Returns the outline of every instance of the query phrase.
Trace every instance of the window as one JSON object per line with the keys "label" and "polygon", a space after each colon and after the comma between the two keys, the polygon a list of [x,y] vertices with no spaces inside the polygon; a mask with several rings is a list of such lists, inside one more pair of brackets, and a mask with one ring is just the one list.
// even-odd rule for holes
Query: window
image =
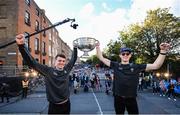
{"label": "window", "polygon": [[43,59],[43,63],[45,66],[45,59]]}
{"label": "window", "polygon": [[46,20],[44,16],[43,18],[43,22],[46,23]]}
{"label": "window", "polygon": [[[31,51],[30,44],[30,39],[28,38],[25,39],[25,44],[26,44],[29,50],[30,51]],[[30,34],[27,32],[25,32],[24,35],[27,36]]]}
{"label": "window", "polygon": [[55,35],[53,35],[52,38],[52,42],[55,43]]}
{"label": "window", "polygon": [[39,11],[36,7],[36,15],[39,16]]}
{"label": "window", "polygon": [[44,57],[46,54],[46,44],[43,40],[42,47],[42,53]]}
{"label": "window", "polygon": [[51,66],[51,59],[50,57],[48,64],[49,62],[49,66]]}
{"label": "window", "polygon": [[30,5],[30,0],[25,0],[25,2],[29,7]]}
{"label": "window", "polygon": [[49,34],[49,40],[51,40],[51,33],[49,32],[48,36]]}
{"label": "window", "polygon": [[56,44],[58,44],[58,39],[56,39]]}
{"label": "window", "polygon": [[[6,39],[7,38],[7,34],[8,30],[7,32],[7,27],[2,27],[1,23],[0,26],[0,41],[2,41]],[[0,20],[1,20],[1,19],[0,18]],[[1,52],[1,51],[0,50],[0,52]],[[1,54],[0,53],[0,55],[1,55]]]}
{"label": "window", "polygon": [[39,31],[39,23],[36,19],[35,26],[35,30],[38,31]]}
{"label": "window", "polygon": [[51,44],[50,46],[49,44],[49,56],[52,56]]}
{"label": "window", "polygon": [[55,53],[56,56],[58,54],[58,50],[56,48]]}
{"label": "window", "polygon": [[39,39],[37,38],[35,38],[35,53],[38,54],[39,52]]}
{"label": "window", "polygon": [[[43,36],[46,37],[46,31],[43,31]],[[43,29],[45,28],[44,26]]]}
{"label": "window", "polygon": [[30,26],[30,14],[27,10],[25,13],[25,23]]}
{"label": "window", "polygon": [[39,62],[39,59],[38,58],[34,59],[38,62]]}
{"label": "window", "polygon": [[52,49],[52,56],[56,57],[55,56],[54,52],[55,50],[53,47]]}
{"label": "window", "polygon": [[5,5],[0,4],[0,19],[7,18],[7,6]]}

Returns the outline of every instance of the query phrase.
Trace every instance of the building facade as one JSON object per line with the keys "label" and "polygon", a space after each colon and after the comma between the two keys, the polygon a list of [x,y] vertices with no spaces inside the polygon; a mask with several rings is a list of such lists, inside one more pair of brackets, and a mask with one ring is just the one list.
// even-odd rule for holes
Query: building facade
{"label": "building facade", "polygon": [[[39,8],[37,4],[32,0],[0,0],[0,44],[7,43],[7,42],[15,40],[15,36],[20,33],[25,33],[23,34],[28,35],[50,26],[52,26],[52,24],[45,14],[45,10]],[[70,56],[72,51],[68,45],[61,39],[58,32],[56,28],[53,28],[35,35],[26,40],[26,44],[31,54],[39,63],[49,65],[47,66],[52,66],[54,59],[55,55],[59,53],[63,53],[68,57]],[[0,49],[0,65],[3,66],[15,66],[19,67],[24,65],[26,64],[23,60],[20,53],[19,52],[16,44],[12,44],[2,49]]]}

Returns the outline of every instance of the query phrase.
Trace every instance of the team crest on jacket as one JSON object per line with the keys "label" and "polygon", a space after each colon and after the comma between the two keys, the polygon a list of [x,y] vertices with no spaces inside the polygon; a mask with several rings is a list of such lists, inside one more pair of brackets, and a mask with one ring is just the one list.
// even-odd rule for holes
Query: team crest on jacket
{"label": "team crest on jacket", "polygon": [[53,75],[57,76],[58,74],[55,72],[53,72]]}
{"label": "team crest on jacket", "polygon": [[134,70],[134,68],[133,68],[130,69],[132,73]]}
{"label": "team crest on jacket", "polygon": [[65,69],[64,73],[66,74],[67,72]]}

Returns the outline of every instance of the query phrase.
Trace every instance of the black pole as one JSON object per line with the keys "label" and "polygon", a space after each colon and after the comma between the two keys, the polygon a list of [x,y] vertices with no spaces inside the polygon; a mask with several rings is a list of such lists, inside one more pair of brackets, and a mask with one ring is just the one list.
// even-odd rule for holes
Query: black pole
{"label": "black pole", "polygon": [[[75,19],[70,19],[68,18],[60,22],[58,22],[49,27],[43,29],[33,33],[26,36],[24,37],[26,38],[30,38],[30,37],[40,33],[42,32],[50,29],[62,24],[69,22],[69,21],[74,22],[75,22]],[[12,44],[16,43],[16,41],[14,40],[10,42],[0,46],[0,49],[4,48]],[[71,22],[71,27],[72,27],[72,23]],[[75,30],[76,28],[73,27]],[[77,23],[76,25],[78,26]]]}

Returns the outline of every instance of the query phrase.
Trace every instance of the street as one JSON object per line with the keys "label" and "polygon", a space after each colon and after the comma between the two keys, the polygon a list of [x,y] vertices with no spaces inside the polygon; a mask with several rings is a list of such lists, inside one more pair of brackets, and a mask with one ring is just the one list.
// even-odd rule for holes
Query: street
{"label": "street", "polygon": [[[68,113],[72,114],[114,115],[122,110],[126,114],[130,113],[149,114],[176,114],[180,115],[180,36],[179,32],[180,18],[180,0],[84,0],[42,0],[0,0],[0,115],[5,114],[36,114],[38,115],[52,113]],[[115,98],[115,108],[114,107],[114,96]]]}
{"label": "street", "polygon": [[[71,91],[71,98],[70,96],[71,102],[71,114],[114,114],[113,101],[113,97],[110,93],[110,95],[106,95],[104,91],[94,91],[90,88],[89,92],[83,92],[82,88],[81,90],[80,88],[77,94],[73,94],[73,88]],[[47,114],[48,108],[48,103],[46,99],[45,88],[41,87],[38,87],[35,92],[31,94],[25,99],[21,99],[21,97],[17,97],[13,98],[10,99],[10,103],[1,103],[0,106],[0,113],[3,114]],[[158,95],[153,95],[150,91],[146,90],[147,91],[139,92],[137,97],[139,108],[139,113],[142,114],[179,114],[180,112],[180,100],[178,97],[177,101],[169,100],[165,97],[161,97]]]}

